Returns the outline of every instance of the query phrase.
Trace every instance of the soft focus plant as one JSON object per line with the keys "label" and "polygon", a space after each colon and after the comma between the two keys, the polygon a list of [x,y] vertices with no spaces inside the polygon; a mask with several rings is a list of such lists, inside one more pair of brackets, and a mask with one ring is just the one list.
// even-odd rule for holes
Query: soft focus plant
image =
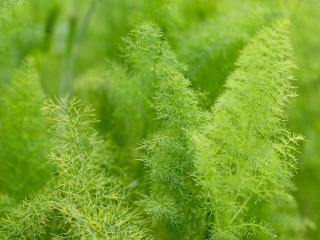
{"label": "soft focus plant", "polygon": [[96,0],[46,1],[0,0],[0,239],[178,239],[202,240],[269,239],[317,239],[319,235],[319,192],[317,188],[320,158],[318,144],[319,126],[317,104],[319,97],[318,41],[319,25],[318,0],[297,1],[277,0],[264,1],[208,0],[142,0],[138,1]]}

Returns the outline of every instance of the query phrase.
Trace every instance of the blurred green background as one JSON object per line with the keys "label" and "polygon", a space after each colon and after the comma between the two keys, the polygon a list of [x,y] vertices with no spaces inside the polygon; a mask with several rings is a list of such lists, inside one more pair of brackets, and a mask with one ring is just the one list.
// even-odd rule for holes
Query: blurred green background
{"label": "blurred green background", "polygon": [[[126,67],[129,73],[137,78],[133,64],[126,62],[125,55],[128,32],[137,24],[148,21],[158,24],[182,63],[187,67],[186,74],[192,82],[193,88],[197,90],[201,96],[203,107],[209,108],[224,89],[224,83],[227,77],[234,68],[234,64],[241,50],[256,32],[276,19],[285,16],[292,20],[291,37],[295,52],[298,67],[296,74],[297,96],[288,109],[288,116],[289,127],[296,132],[304,135],[306,140],[302,145],[299,154],[299,166],[295,180],[297,188],[294,193],[297,199],[300,213],[310,223],[304,239],[320,239],[320,51],[320,0],[158,0],[53,0],[7,1],[1,0],[0,21],[0,82],[4,85],[9,81],[16,68],[28,57],[33,57],[39,75],[42,88],[47,95],[54,96],[76,95],[95,107],[100,121],[97,127],[103,135],[112,142],[119,153],[117,157],[120,162],[132,160],[139,142],[154,128],[152,121],[153,116],[141,105],[126,102],[124,97],[127,93],[120,93],[122,76],[112,69]],[[136,171],[127,170],[129,175],[139,175],[142,166],[136,166]],[[28,192],[36,191],[36,187],[25,192],[27,196]],[[115,120],[110,120],[109,115],[113,115]]]}

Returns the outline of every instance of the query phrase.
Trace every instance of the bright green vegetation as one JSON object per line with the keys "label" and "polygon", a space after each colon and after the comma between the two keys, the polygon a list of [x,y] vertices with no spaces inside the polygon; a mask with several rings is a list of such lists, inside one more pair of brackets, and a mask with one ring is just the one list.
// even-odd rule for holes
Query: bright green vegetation
{"label": "bright green vegetation", "polygon": [[320,148],[319,144],[320,58],[320,13],[318,0],[297,1],[275,0],[268,1],[204,0],[107,0],[35,1],[0,0],[0,239],[15,240],[79,240],[127,239],[184,240],[262,240],[271,239],[314,240],[320,237],[320,214]]}

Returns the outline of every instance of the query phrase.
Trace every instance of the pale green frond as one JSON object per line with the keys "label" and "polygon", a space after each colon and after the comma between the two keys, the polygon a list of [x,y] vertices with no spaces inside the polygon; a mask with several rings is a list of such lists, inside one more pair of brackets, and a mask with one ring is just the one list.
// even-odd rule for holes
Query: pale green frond
{"label": "pale green frond", "polygon": [[[296,167],[294,152],[298,138],[292,137],[284,125],[286,105],[293,91],[292,83],[294,76],[295,66],[293,62],[293,55],[289,37],[289,23],[286,19],[275,23],[272,27],[263,29],[242,51],[236,64],[237,68],[229,77],[226,84],[226,90],[213,107],[211,121],[204,129],[204,136],[194,137],[198,154],[197,167],[198,182],[211,194],[206,194],[210,202],[208,208],[212,208],[214,219],[212,223],[212,239],[237,239],[265,228],[263,223],[249,220],[247,213],[250,209],[252,204],[258,204],[262,200],[269,201],[275,197],[282,199],[291,199],[290,193],[292,172]],[[271,227],[273,222],[268,222]]]}

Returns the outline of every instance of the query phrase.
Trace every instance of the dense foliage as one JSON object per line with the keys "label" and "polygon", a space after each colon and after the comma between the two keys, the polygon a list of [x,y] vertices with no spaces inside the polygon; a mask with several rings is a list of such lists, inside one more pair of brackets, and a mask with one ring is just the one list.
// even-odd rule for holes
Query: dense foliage
{"label": "dense foliage", "polygon": [[0,0],[0,239],[60,239],[156,239],[207,240],[266,239],[297,240],[320,239],[320,191],[319,110],[320,92],[320,0],[276,0],[265,1],[207,0],[90,0],[50,0]]}

